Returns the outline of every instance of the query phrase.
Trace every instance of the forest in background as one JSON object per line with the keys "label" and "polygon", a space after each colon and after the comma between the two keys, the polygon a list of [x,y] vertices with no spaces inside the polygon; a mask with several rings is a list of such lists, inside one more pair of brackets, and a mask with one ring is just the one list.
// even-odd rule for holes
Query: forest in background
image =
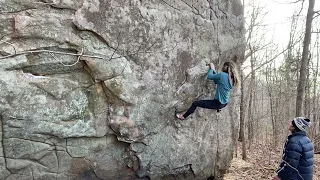
{"label": "forest in background", "polygon": [[[308,133],[314,144],[316,152],[320,151],[320,107],[319,102],[320,98],[319,79],[320,28],[320,9],[316,9],[315,0],[302,0],[277,2],[283,4],[294,5],[295,8],[292,15],[288,15],[287,21],[290,22],[290,29],[289,33],[285,35],[288,40],[285,44],[279,44],[277,39],[270,35],[270,25],[264,22],[269,13],[263,1],[247,0],[243,0],[246,23],[246,53],[240,71],[242,83],[241,90],[242,94],[241,101],[240,129],[239,138],[242,148],[241,158],[247,160],[247,150],[255,143],[270,144],[275,148],[282,147],[285,140],[289,134],[288,126],[294,117],[301,116],[309,117],[312,121],[312,125]],[[235,153],[237,157],[239,153]]]}
{"label": "forest in background", "polygon": [[[288,127],[294,117],[301,116],[310,117],[312,124],[308,131],[308,135],[314,144],[315,149],[315,153],[320,153],[320,88],[319,73],[320,59],[319,55],[320,51],[320,9],[315,9],[315,0],[273,1],[282,5],[294,6],[293,14],[287,16],[286,22],[290,22],[289,32],[284,35],[283,39],[288,39],[285,44],[273,35],[279,33],[276,31],[270,32],[270,25],[264,20],[268,17],[269,13],[263,0],[243,0],[246,23],[246,52],[240,70],[242,86],[241,87],[240,124],[239,141],[235,145],[235,155],[230,168],[223,180],[256,179],[272,179],[276,174],[277,168],[281,159],[283,145],[286,139],[289,134]],[[318,169],[320,166],[320,156],[315,154],[314,180],[317,180],[320,176]]]}

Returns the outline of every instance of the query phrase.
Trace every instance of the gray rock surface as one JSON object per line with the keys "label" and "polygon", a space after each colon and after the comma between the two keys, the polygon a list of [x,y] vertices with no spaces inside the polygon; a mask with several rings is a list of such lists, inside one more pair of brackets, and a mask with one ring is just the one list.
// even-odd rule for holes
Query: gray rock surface
{"label": "gray rock surface", "polygon": [[185,121],[179,121],[174,118],[175,111],[185,111],[195,99],[206,99],[214,96],[214,85],[206,79],[207,63],[213,61],[218,67],[225,61],[234,60],[237,64],[243,55],[244,45],[244,27],[242,6],[240,0],[212,0],[190,1],[174,0],[170,1],[118,0],[0,0],[0,166],[0,180],[19,180],[120,179],[206,179],[210,177],[221,179],[230,162],[239,121],[239,90],[233,90],[230,104],[219,113],[213,110],[199,109]]}

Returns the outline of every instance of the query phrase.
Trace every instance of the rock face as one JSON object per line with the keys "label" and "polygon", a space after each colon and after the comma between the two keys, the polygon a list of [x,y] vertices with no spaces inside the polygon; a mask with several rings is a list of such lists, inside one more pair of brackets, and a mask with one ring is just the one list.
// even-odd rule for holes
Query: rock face
{"label": "rock face", "polygon": [[13,180],[20,180],[119,179],[206,179],[210,177],[220,179],[230,163],[235,135],[238,129],[239,115],[238,90],[233,91],[230,104],[219,113],[213,110],[199,109],[185,121],[179,121],[174,118],[175,111],[185,111],[195,99],[211,98],[214,94],[214,85],[206,79],[207,63],[214,62],[217,66],[228,60],[239,62],[243,54],[244,34],[242,5],[239,0],[202,0],[196,1],[166,0],[80,0],[0,0],[0,7],[0,55],[0,179]]}

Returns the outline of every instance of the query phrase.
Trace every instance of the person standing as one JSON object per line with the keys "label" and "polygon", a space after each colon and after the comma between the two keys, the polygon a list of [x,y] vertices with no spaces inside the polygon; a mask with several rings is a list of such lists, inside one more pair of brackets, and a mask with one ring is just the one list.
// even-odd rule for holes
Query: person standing
{"label": "person standing", "polygon": [[282,158],[279,168],[277,171],[277,176],[274,177],[273,180],[312,180],[313,175],[314,153],[314,149],[313,144],[306,134],[306,130],[311,124],[309,119],[304,117],[297,117],[293,119],[289,126],[289,130],[291,131],[291,135],[289,135],[284,147]]}

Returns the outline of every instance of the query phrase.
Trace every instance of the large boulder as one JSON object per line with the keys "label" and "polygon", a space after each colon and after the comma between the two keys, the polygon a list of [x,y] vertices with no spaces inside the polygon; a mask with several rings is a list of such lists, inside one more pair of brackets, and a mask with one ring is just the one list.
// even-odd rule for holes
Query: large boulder
{"label": "large boulder", "polygon": [[214,85],[206,79],[207,63],[212,61],[218,66],[227,61],[240,62],[244,49],[244,33],[243,10],[240,0],[163,1],[115,0],[45,0],[41,1],[25,0],[1,0],[0,5],[1,11],[0,72],[0,179],[13,180],[43,179],[47,180],[88,179],[206,179],[210,177],[220,179],[228,168],[231,160],[239,122],[239,91],[234,88],[229,105],[220,112],[200,108],[185,121],[175,119],[175,111],[185,111],[195,99],[203,99],[212,98],[214,94]]}

